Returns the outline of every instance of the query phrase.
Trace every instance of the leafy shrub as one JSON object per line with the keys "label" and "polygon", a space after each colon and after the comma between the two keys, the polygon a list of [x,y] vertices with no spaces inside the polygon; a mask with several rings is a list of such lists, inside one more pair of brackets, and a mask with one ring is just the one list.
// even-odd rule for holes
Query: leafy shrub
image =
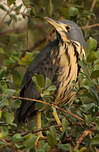
{"label": "leafy shrub", "polygon": [[[55,120],[52,116],[52,106],[49,99],[54,98],[53,92],[56,88],[47,77],[45,81],[42,75],[35,74],[32,79],[35,85],[42,97],[43,103],[36,102],[36,106],[42,107],[46,105],[48,110],[42,112],[42,127],[43,133],[46,138],[45,140],[39,140],[38,148],[35,148],[35,142],[37,138],[36,120],[35,119],[27,124],[24,124],[18,127],[14,121],[14,113],[16,109],[20,106],[21,101],[19,97],[20,87],[24,71],[34,58],[35,56],[48,41],[53,39],[50,34],[50,31],[47,37],[45,32],[49,32],[46,29],[46,25],[41,24],[42,18],[45,16],[52,16],[56,18],[62,16],[67,19],[70,19],[77,22],[80,26],[85,26],[87,22],[91,19],[92,23],[95,19],[95,14],[86,7],[85,2],[81,1],[72,0],[71,2],[66,2],[58,0],[59,3],[50,1],[40,1],[23,0],[23,1],[27,8],[30,7],[28,14],[20,13],[21,5],[18,8],[14,3],[14,10],[16,13],[13,17],[8,10],[1,5],[0,4],[0,8],[8,14],[10,18],[9,25],[13,22],[17,23],[17,14],[21,14],[24,18],[27,16],[29,17],[28,24],[28,33],[27,29],[22,33],[18,33],[15,29],[10,32],[2,33],[0,40],[0,61],[1,65],[0,70],[0,151],[5,152],[11,152],[9,151],[18,152],[48,152],[52,151],[59,152],[73,152],[71,151],[80,152],[97,152],[99,149],[99,84],[99,50],[97,46],[97,41],[93,38],[94,34],[92,29],[84,29],[85,39],[87,39],[86,50],[86,60],[79,63],[82,68],[82,72],[79,74],[78,85],[77,87],[73,81],[74,87],[72,91],[76,91],[77,97],[72,105],[67,105],[62,108],[57,108],[58,115],[62,123],[61,125],[63,128],[63,132],[59,132],[59,126],[55,124]],[[8,0],[9,6],[16,0]],[[6,24],[3,20],[0,24]],[[88,1],[88,5],[90,6],[90,1]],[[28,34],[32,32],[33,36]],[[40,26],[36,25],[40,22]],[[33,28],[36,29],[34,33]],[[42,36],[43,38],[41,42]]]}

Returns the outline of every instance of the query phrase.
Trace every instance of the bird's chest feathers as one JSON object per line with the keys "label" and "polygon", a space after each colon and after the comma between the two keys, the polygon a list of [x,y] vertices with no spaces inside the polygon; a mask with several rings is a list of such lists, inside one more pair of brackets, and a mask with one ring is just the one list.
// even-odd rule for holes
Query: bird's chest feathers
{"label": "bird's chest feathers", "polygon": [[64,80],[64,83],[69,82],[67,81],[71,79],[72,80],[76,79],[77,75],[77,60],[74,50],[73,45],[72,47],[71,43],[69,44],[59,45],[59,53],[58,57],[59,59],[57,65],[58,63],[59,69],[61,69],[59,73],[59,78],[58,76],[59,81]]}
{"label": "bird's chest feathers", "polygon": [[70,98],[71,94],[70,96],[70,90],[72,85],[72,81],[77,79],[77,77],[78,65],[77,60],[74,49],[71,43],[66,43],[62,44],[59,44],[59,50],[57,58],[57,60],[56,64],[59,70],[56,74],[57,76],[57,81],[55,81],[59,83],[59,87],[57,89],[57,93],[55,102],[57,102],[55,103],[59,102],[59,100],[66,100],[66,98]]}

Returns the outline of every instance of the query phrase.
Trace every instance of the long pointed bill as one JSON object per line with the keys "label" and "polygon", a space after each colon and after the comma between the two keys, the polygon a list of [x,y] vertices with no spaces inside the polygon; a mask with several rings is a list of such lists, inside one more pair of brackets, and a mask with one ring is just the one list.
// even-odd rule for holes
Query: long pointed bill
{"label": "long pointed bill", "polygon": [[66,34],[71,27],[70,26],[59,21],[57,21],[47,17],[45,17],[46,21],[55,28],[55,29],[59,34],[60,35],[62,40],[65,41],[69,41]]}
{"label": "long pointed bill", "polygon": [[51,25],[57,30],[59,28],[61,28],[61,23],[58,21],[56,21],[50,18],[46,17],[45,16],[46,21]]}

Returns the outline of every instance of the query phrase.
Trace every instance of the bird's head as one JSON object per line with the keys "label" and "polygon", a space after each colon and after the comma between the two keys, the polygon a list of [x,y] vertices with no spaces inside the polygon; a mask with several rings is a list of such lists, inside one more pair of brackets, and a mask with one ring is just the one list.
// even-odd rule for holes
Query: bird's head
{"label": "bird's head", "polygon": [[45,18],[50,25],[52,25],[60,36],[61,40],[63,41],[71,41],[69,40],[68,40],[67,35],[67,34],[69,31],[71,27],[69,25],[65,24],[60,21],[57,21],[47,17],[45,17]]}

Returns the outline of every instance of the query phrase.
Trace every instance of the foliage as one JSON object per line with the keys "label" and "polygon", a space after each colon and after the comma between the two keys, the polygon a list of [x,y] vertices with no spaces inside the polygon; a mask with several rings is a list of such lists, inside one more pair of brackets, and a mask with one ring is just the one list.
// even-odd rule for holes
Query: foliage
{"label": "foliage", "polygon": [[[94,24],[96,20],[95,12],[90,9],[92,1],[72,0],[65,1],[63,0],[51,1],[53,0],[23,0],[23,3],[19,5],[16,5],[15,0],[8,0],[8,7],[0,3],[0,9],[5,13],[3,18],[0,21],[0,29],[1,27],[0,36],[0,79],[0,151],[5,152],[48,152],[52,151],[59,152],[73,152],[71,151],[80,152],[97,152],[99,149],[99,82],[99,56],[98,41],[93,37],[98,33],[95,29],[87,28],[86,26],[88,22]],[[36,131],[36,122],[35,118],[28,124],[24,124],[18,127],[14,120],[14,114],[15,110],[19,107],[21,102],[18,98],[14,98],[19,96],[20,88],[21,83],[24,72],[28,66],[34,58],[39,52],[49,41],[53,40],[52,32],[48,32],[48,25],[45,24],[43,17],[48,16],[56,19],[61,17],[75,21],[78,25],[82,27],[85,39],[87,40],[86,47],[86,60],[78,63],[82,67],[82,71],[79,76],[78,86],[77,87],[73,81],[74,87],[72,91],[76,91],[77,97],[72,105],[67,105],[62,108],[82,118],[82,121],[70,115],[58,110],[58,115],[62,122],[63,132],[59,132],[59,127],[55,125],[55,121],[52,116],[52,107],[47,105],[46,105],[48,110],[42,112],[42,123],[43,133],[47,140],[39,140],[38,148],[35,148],[35,143],[37,136]],[[55,87],[48,78],[44,79],[42,75],[34,73],[32,79],[42,98],[45,103],[50,103],[50,100],[56,96],[52,93],[57,89]],[[22,24],[16,25],[19,21],[18,16],[22,16],[21,17]],[[44,104],[36,103],[36,106],[39,106],[43,108]],[[99,9],[99,2],[98,0],[95,7]],[[21,9],[24,3],[25,9],[22,13]],[[24,19],[26,25],[23,27]]]}

